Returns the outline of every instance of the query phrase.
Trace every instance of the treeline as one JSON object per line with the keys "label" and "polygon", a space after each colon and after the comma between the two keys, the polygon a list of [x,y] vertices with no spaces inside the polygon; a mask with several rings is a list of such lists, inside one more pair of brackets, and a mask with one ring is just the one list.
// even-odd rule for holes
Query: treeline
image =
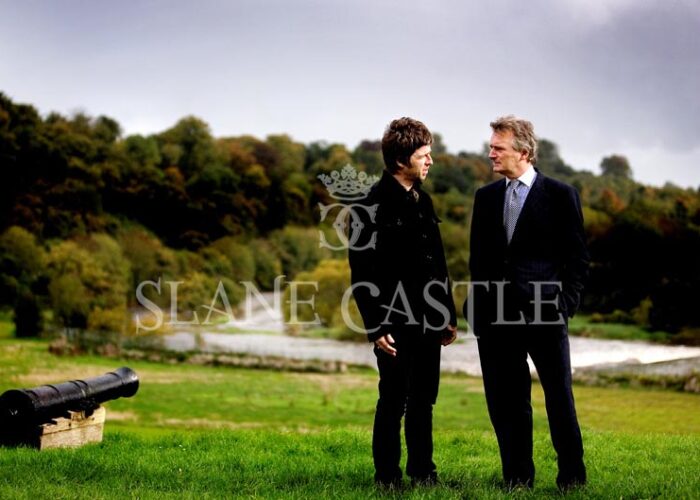
{"label": "treeline", "polygon": [[[345,264],[322,264],[323,259],[345,260],[345,254],[319,247],[319,228],[334,240],[333,218],[322,221],[318,205],[334,202],[317,176],[351,165],[370,174],[380,174],[383,167],[379,140],[365,140],[351,151],[343,145],[320,142],[301,144],[284,135],[272,135],[263,140],[249,136],[214,138],[204,120],[188,116],[160,134],[123,136],[119,123],[105,116],[94,118],[81,113],[68,117],[51,112],[43,118],[33,106],[15,103],[0,92],[0,307],[13,310],[18,334],[35,335],[45,321],[64,326],[126,331],[132,323],[129,312],[136,304],[136,286],[146,280],[162,283],[161,294],[152,285],[145,289],[149,298],[166,307],[170,299],[165,281],[179,282],[179,306],[187,312],[210,302],[220,280],[232,304],[244,296],[241,281],[252,281],[261,289],[271,289],[276,275],[324,277],[324,272],[347,273]],[[601,161],[601,175],[574,170],[561,159],[554,143],[542,139],[538,167],[545,173],[576,185],[582,196],[593,264],[584,310],[605,318],[676,332],[679,338],[692,338],[700,326],[700,267],[700,193],[696,190],[674,187],[652,188],[635,183],[627,159],[614,155]],[[478,187],[494,179],[485,153],[449,153],[436,135],[435,162],[425,188],[431,191],[440,217],[450,271],[454,280],[468,280],[468,239],[473,193]],[[338,318],[324,317],[323,321],[334,325]]]}

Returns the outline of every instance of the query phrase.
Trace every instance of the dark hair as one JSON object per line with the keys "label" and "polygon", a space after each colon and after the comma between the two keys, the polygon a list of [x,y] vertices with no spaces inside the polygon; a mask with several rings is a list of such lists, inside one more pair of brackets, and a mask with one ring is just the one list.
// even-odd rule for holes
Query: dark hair
{"label": "dark hair", "polygon": [[494,132],[501,132],[509,130],[513,133],[513,148],[517,151],[521,152],[526,151],[528,154],[528,161],[534,165],[537,160],[537,140],[534,131],[533,124],[529,121],[511,115],[507,115],[498,118],[489,124]]}
{"label": "dark hair", "polygon": [[385,130],[382,140],[382,151],[385,165],[389,172],[393,174],[399,170],[399,162],[405,165],[409,164],[410,158],[416,150],[426,145],[431,145],[433,141],[432,135],[426,126],[420,121],[407,117],[403,117],[392,121]]}

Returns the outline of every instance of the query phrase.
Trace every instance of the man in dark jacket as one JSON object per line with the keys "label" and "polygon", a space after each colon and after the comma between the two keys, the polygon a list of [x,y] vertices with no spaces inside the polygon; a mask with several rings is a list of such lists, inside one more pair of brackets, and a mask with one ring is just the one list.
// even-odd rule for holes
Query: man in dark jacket
{"label": "man in dark jacket", "polygon": [[363,224],[354,224],[350,231],[360,231],[356,247],[350,246],[349,258],[352,274],[353,291],[369,340],[373,343],[379,371],[379,395],[373,429],[373,453],[375,468],[375,480],[378,485],[395,487],[401,484],[402,473],[399,466],[401,445],[401,420],[405,413],[405,435],[408,456],[406,470],[413,483],[434,484],[437,479],[436,466],[432,459],[432,409],[438,394],[441,346],[451,344],[456,337],[456,316],[438,223],[430,196],[421,189],[421,182],[425,179],[432,164],[431,150],[432,136],[423,123],[408,117],[391,121],[382,139],[382,150],[386,168],[381,178],[363,201]]}
{"label": "man in dark jacket", "polygon": [[531,378],[527,358],[529,354],[536,368],[544,391],[552,441],[557,454],[559,473],[556,482],[562,490],[586,482],[582,440],[573,399],[567,321],[578,308],[590,258],[586,248],[581,205],[578,194],[573,187],[547,177],[533,167],[536,160],[537,145],[532,123],[509,115],[490,123],[493,131],[488,152],[494,171],[506,177],[477,190],[475,197],[471,228],[470,269],[474,292],[465,305],[465,313],[477,338],[488,410],[499,442],[503,476],[507,485],[531,487],[534,482],[535,470],[532,454],[532,411],[530,403]]}

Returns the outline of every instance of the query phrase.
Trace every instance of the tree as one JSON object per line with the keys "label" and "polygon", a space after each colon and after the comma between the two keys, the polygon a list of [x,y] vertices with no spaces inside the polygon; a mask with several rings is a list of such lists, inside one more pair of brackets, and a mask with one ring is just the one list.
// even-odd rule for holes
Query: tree
{"label": "tree", "polygon": [[441,134],[434,132],[432,134],[433,138],[433,142],[431,148],[433,156],[441,155],[443,154],[447,154],[447,148],[444,144],[443,139]]}
{"label": "tree", "polygon": [[538,141],[537,166],[543,173],[557,177],[567,178],[575,173],[574,169],[567,165],[560,156],[557,144],[546,139],[541,139]]}
{"label": "tree", "polygon": [[600,166],[603,176],[617,177],[619,178],[632,179],[632,169],[626,157],[619,155],[612,155],[604,158],[601,162]]}
{"label": "tree", "polygon": [[239,241],[232,237],[224,237],[212,243],[210,247],[216,250],[228,261],[230,268],[229,276],[234,282],[253,281],[255,276],[255,258],[251,249]]}
{"label": "tree", "polygon": [[92,135],[100,141],[107,144],[114,144],[122,134],[121,127],[117,121],[111,118],[104,116],[99,116],[92,124]]}
{"label": "tree", "polygon": [[164,156],[168,153],[169,159],[172,163],[162,166],[166,167],[176,164],[187,178],[209,166],[225,164],[225,157],[222,151],[218,148],[210,132],[209,125],[202,120],[193,116],[188,116],[178,121],[175,126],[156,136]]}
{"label": "tree", "polygon": [[282,184],[282,189],[284,204],[284,210],[287,215],[286,223],[290,224],[307,225],[311,225],[313,221],[311,216],[312,212],[310,205],[312,187],[309,183],[306,176],[301,173],[292,173]]}
{"label": "tree", "polygon": [[318,263],[327,253],[319,246],[319,233],[317,228],[306,228],[295,226],[287,226],[282,229],[275,231],[270,235],[270,240],[281,262],[283,274],[287,276],[287,279],[292,279],[301,271],[313,269]]}
{"label": "tree", "polygon": [[22,198],[26,199],[28,193],[32,191],[36,180],[56,173],[56,168],[49,160],[49,148],[53,146],[45,137],[45,127],[36,109],[31,106],[14,103],[0,92],[0,174],[2,178],[0,185],[0,230],[16,224],[35,230],[40,230],[41,226],[37,211],[23,207],[18,201]]}
{"label": "tree", "polygon": [[[350,276],[350,269],[347,260],[334,260],[323,260],[312,270],[303,272],[298,275],[295,281],[299,283],[303,282],[311,284],[297,286],[297,298],[301,301],[308,301],[313,299],[313,306],[300,302],[298,306],[291,301],[291,291],[289,287],[285,292],[284,309],[285,321],[289,322],[292,318],[292,308],[296,307],[296,319],[302,322],[311,322],[315,320],[317,315],[321,325],[335,329],[339,333],[338,338],[366,342],[366,336],[362,333],[354,331],[345,322],[347,315],[357,327],[362,328],[362,320],[353,298],[351,298],[344,316],[342,308],[342,298],[351,285]],[[299,325],[289,324],[291,332],[298,332]]]}
{"label": "tree", "polygon": [[274,180],[283,180],[295,173],[299,173],[303,172],[306,159],[306,152],[303,144],[293,142],[291,138],[287,135],[272,135],[267,138],[267,144],[273,148],[276,152],[276,162],[272,165],[268,171],[269,177]]}
{"label": "tree", "polygon": [[604,212],[612,215],[621,212],[625,207],[624,203],[620,199],[618,195],[613,191],[611,189],[605,188],[601,193],[600,199],[598,201],[595,208],[598,208]]}
{"label": "tree", "polygon": [[6,230],[0,237],[0,303],[10,304],[13,308],[16,336],[21,337],[37,336],[41,331],[43,326],[40,304],[40,286],[44,276],[46,254],[44,250],[37,242],[35,236],[20,227],[13,226]]}
{"label": "tree", "polygon": [[381,146],[381,141],[377,141],[363,140],[355,149],[352,153],[352,157],[354,162],[357,167],[362,169],[370,175],[380,175],[384,168]]}
{"label": "tree", "polygon": [[[142,282],[149,281],[157,282],[158,278],[164,281],[173,280],[178,271],[176,255],[170,248],[165,247],[159,238],[139,227],[131,227],[121,230],[117,237],[124,256],[128,261],[131,269],[131,290],[135,291]],[[152,287],[144,287],[144,292],[149,300],[162,304]],[[131,293],[129,302],[135,303],[136,299],[135,293]]]}
{"label": "tree", "polygon": [[427,180],[428,185],[432,184],[433,191],[436,193],[445,193],[451,190],[456,190],[462,193],[467,193],[473,188],[475,181],[470,160],[466,158],[443,154],[439,156],[435,156],[435,163]]}
{"label": "tree", "polygon": [[121,332],[125,331],[127,320],[127,294],[130,282],[130,269],[129,264],[116,241],[108,235],[97,234],[86,237],[62,241],[52,246],[48,256],[49,293],[54,311],[63,326]]}
{"label": "tree", "polygon": [[352,157],[344,145],[338,144],[332,144],[321,150],[312,152],[309,156],[316,159],[312,164],[307,167],[307,170],[312,179],[316,179],[318,175],[323,173],[328,174],[332,171],[337,170],[341,170],[346,164],[352,164]]}
{"label": "tree", "polygon": [[255,262],[255,281],[262,290],[273,290],[275,279],[282,274],[282,266],[273,246],[268,239],[259,238],[250,242],[249,246],[252,252]]}
{"label": "tree", "polygon": [[[153,136],[146,137],[139,135],[131,135],[125,139],[122,146],[126,153],[134,162],[139,168],[149,168],[154,167],[160,164],[162,160],[157,141]],[[171,164],[178,164],[176,161]]]}

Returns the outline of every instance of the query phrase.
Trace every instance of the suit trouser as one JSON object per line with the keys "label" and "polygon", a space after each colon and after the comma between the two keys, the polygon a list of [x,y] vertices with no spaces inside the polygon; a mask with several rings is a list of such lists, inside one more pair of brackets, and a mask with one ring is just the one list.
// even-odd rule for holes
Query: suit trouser
{"label": "suit trouser", "polygon": [[413,478],[424,478],[435,472],[436,466],[432,459],[433,450],[432,431],[432,410],[437,398],[439,384],[441,339],[439,335],[407,332],[393,334],[397,353],[395,358],[375,347],[374,351],[376,356],[379,373],[379,395],[374,422],[372,447],[375,469],[375,479],[381,481],[389,481],[400,479],[402,475],[399,465],[401,453],[401,420],[405,413],[405,433],[407,453],[406,473]]}
{"label": "suit trouser", "polygon": [[531,379],[527,358],[529,354],[537,370],[544,392],[552,442],[558,457],[559,477],[570,477],[585,478],[582,440],[576,414],[571,384],[571,371],[569,341],[565,326],[538,326],[526,325],[494,328],[479,338],[478,344],[488,409],[498,440],[503,470],[503,477],[507,483],[531,484],[534,480],[535,470],[532,454],[532,430]]}

